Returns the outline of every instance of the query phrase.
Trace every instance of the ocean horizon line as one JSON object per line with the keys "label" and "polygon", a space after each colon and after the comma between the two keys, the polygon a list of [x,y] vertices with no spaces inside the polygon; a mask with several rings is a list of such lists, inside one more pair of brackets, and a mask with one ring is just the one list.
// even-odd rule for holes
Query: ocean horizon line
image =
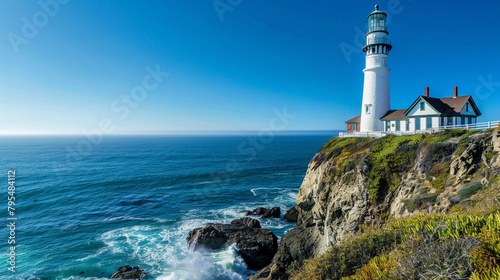
{"label": "ocean horizon line", "polygon": [[[280,131],[264,130],[225,130],[189,131],[177,131],[155,132],[134,132],[112,133],[101,135],[106,136],[246,136],[259,135],[268,136],[272,135],[276,136],[313,135],[339,135],[337,134],[343,130],[284,130]],[[96,135],[91,133],[17,133],[0,133],[0,137],[27,137],[48,136],[46,137],[55,136],[63,136],[74,137],[90,135]]]}

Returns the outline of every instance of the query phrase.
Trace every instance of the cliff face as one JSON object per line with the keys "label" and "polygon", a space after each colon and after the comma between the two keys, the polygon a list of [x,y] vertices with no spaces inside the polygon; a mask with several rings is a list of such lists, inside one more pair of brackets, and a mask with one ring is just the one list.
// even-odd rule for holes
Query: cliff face
{"label": "cliff face", "polygon": [[346,237],[354,233],[363,225],[382,224],[388,217],[401,218],[424,212],[446,212],[457,203],[474,199],[468,197],[465,190],[479,188],[500,173],[500,143],[496,129],[479,132],[459,130],[446,131],[431,135],[389,136],[380,139],[360,138],[334,138],[325,144],[309,164],[308,170],[296,200],[299,213],[296,227],[283,237],[273,263],[252,277],[252,279],[287,279],[286,268],[293,263],[300,263],[325,251],[327,247],[342,241]]}

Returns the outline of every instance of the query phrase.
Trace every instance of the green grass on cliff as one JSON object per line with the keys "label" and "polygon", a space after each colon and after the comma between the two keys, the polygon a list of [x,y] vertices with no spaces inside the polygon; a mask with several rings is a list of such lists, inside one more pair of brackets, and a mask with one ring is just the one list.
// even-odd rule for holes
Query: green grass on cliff
{"label": "green grass on cliff", "polygon": [[394,191],[400,185],[401,181],[400,179],[402,174],[405,173],[414,162],[418,146],[425,138],[425,134],[419,134],[408,136],[387,136],[377,140],[370,153],[368,158],[371,166],[369,176],[369,189],[370,199],[375,200],[379,199],[385,191]]}
{"label": "green grass on cliff", "polygon": [[[326,157],[334,161],[335,167],[330,178],[331,182],[335,177],[339,177],[347,171],[352,170],[354,166],[358,166],[363,158],[368,154],[369,170],[369,196],[372,201],[377,201],[383,197],[388,192],[395,191],[401,182],[400,178],[406,173],[411,165],[413,165],[418,149],[427,146],[432,146],[439,157],[439,153],[440,144],[445,142],[452,138],[467,135],[467,131],[463,129],[454,129],[432,134],[420,134],[404,136],[396,136],[390,135],[379,139],[367,138],[342,138],[334,137],[325,144],[320,151],[321,156],[317,158],[318,162]],[[443,189],[448,179],[445,172],[438,175],[436,179],[430,179],[432,186],[439,192]],[[462,144],[464,150],[466,144]]]}

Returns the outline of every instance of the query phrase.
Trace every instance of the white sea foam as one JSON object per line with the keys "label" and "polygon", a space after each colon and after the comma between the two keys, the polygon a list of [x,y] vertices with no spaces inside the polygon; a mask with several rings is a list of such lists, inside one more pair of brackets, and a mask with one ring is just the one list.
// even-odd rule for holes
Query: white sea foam
{"label": "white sea foam", "polygon": [[[211,219],[188,219],[168,228],[145,226],[138,226],[126,227],[109,231],[101,235],[99,239],[106,247],[90,257],[96,257],[100,254],[114,254],[118,257],[123,256],[137,260],[145,264],[149,273],[159,279],[198,280],[221,279],[236,280],[243,279],[241,275],[246,273],[247,269],[243,261],[236,251],[234,245],[224,250],[213,252],[191,252],[187,250],[186,237],[189,230],[203,226],[210,222],[218,222]],[[224,215],[230,216],[235,215],[235,211],[228,210]]]}
{"label": "white sea foam", "polygon": [[272,175],[277,176],[288,176],[294,174],[292,173],[275,173]]}
{"label": "white sea foam", "polygon": [[[278,195],[273,199],[240,204],[221,209],[194,208],[184,215],[181,220],[167,226],[161,224],[126,226],[103,233],[98,239],[106,245],[88,258],[97,258],[106,256],[110,258],[134,260],[134,265],[139,265],[147,270],[154,279],[168,280],[172,279],[181,280],[207,280],[214,279],[241,280],[248,274],[248,270],[242,259],[238,254],[234,245],[224,250],[211,252],[203,251],[192,252],[187,249],[186,238],[190,230],[204,226],[209,223],[229,223],[233,220],[244,216],[244,211],[258,207],[264,207],[269,208],[279,206],[284,210],[294,203],[296,193],[275,188],[253,188],[251,193],[262,195],[262,191],[273,192]],[[279,233],[283,232],[290,228],[291,224],[279,219],[259,219],[263,228],[268,228]],[[107,221],[115,221],[145,220],[142,218],[136,218],[128,216],[119,216],[121,217],[108,218]]]}
{"label": "white sea foam", "polygon": [[256,191],[261,190],[274,190],[272,189],[276,190],[276,188],[254,188],[250,190],[253,194],[254,196],[258,196],[257,195]]}
{"label": "white sea foam", "polygon": [[118,216],[120,217],[106,218],[102,221],[104,222],[108,222],[125,220],[132,221],[138,220],[141,221],[155,221],[161,223],[165,223],[173,221],[171,220],[159,218],[145,218],[126,216]]}

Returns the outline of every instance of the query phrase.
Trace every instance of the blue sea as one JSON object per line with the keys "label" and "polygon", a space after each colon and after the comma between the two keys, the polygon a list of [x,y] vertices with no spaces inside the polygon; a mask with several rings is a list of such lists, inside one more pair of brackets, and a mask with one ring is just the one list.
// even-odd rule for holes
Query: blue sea
{"label": "blue sea", "polygon": [[[187,279],[191,280],[230,279],[247,279],[250,272],[233,247],[213,252],[192,252],[187,249],[186,238],[190,230],[211,223],[227,223],[244,215],[243,211],[259,207],[281,207],[282,213],[293,205],[310,160],[332,135],[277,135],[265,138],[250,135],[226,136],[106,136],[102,138],[88,139],[82,136],[13,136],[0,138],[0,163],[3,185],[2,220],[7,226],[8,170],[15,170],[15,211],[16,273],[9,271],[9,227],[2,226],[0,279],[108,279],[121,265],[139,266],[147,271],[149,279]],[[279,219],[260,219],[262,227],[271,229],[279,238],[295,225]]]}

